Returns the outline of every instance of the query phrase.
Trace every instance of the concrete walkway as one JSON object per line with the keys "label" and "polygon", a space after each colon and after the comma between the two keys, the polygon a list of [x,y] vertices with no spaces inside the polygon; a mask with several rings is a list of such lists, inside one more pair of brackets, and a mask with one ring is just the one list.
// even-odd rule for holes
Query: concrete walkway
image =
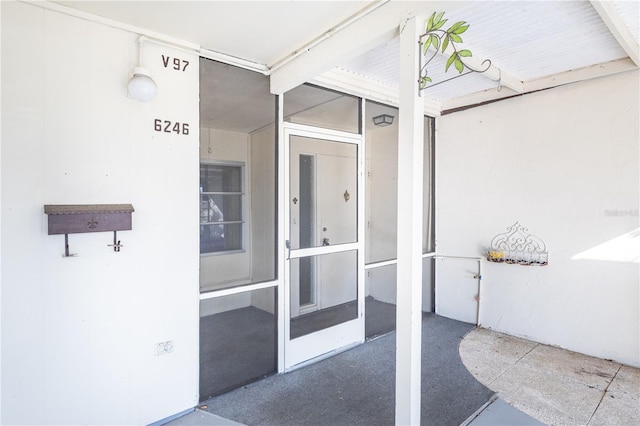
{"label": "concrete walkway", "polygon": [[[640,425],[640,369],[635,368],[518,338],[480,328],[474,328],[462,340],[458,349],[464,365],[478,381],[497,393],[498,398],[492,401],[475,417],[469,418],[465,424],[469,426],[507,426],[523,425],[530,426],[542,423],[547,425],[634,426]],[[202,410],[197,410],[169,424],[173,426],[196,426],[213,425],[228,426],[241,424]]]}
{"label": "concrete walkway", "polygon": [[497,393],[501,399],[537,420],[548,425],[616,425],[640,426],[640,369],[635,368],[510,336],[477,327],[466,335],[460,346],[461,359],[469,371],[482,383]]}

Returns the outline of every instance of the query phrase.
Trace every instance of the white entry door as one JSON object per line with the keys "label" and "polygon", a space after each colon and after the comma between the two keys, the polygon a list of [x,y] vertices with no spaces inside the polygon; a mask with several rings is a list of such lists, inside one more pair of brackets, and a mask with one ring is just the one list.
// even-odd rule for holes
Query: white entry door
{"label": "white entry door", "polygon": [[361,136],[297,127],[285,128],[286,181],[285,196],[287,200],[285,237],[287,241],[285,280],[285,298],[288,302],[286,327],[285,368],[289,369],[303,362],[364,340],[364,294],[363,287],[364,259],[361,241],[362,208],[358,189],[362,187],[360,175],[361,165]]}

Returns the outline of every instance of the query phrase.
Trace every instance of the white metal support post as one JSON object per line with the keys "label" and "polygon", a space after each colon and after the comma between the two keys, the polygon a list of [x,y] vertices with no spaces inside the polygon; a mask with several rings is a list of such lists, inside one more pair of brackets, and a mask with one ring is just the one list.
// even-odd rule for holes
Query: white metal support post
{"label": "white metal support post", "polygon": [[419,53],[418,41],[424,21],[415,16],[407,15],[400,28],[400,75],[398,173],[397,286],[396,349],[396,404],[395,419],[396,425],[420,425],[421,373],[422,275],[423,178],[423,142],[424,128],[423,123],[424,107],[418,91],[419,67]]}

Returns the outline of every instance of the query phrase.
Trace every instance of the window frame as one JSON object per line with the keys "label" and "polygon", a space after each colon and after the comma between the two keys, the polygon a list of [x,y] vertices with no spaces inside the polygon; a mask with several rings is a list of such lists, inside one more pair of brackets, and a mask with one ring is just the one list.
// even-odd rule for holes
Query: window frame
{"label": "window frame", "polygon": [[[235,249],[223,250],[207,252],[200,252],[200,257],[225,255],[230,254],[242,253],[246,252],[246,247],[247,243],[246,236],[247,227],[246,214],[247,203],[246,202],[246,163],[239,161],[211,160],[200,159],[200,167],[205,166],[209,166],[232,167],[240,169],[240,191],[225,191],[203,192],[202,181],[199,181],[199,227],[206,226],[215,225],[240,224],[241,230],[240,249]],[[200,222],[202,215],[202,197],[205,195],[240,195],[240,212],[241,216],[240,220],[223,221],[215,222]],[[202,246],[202,240],[200,240],[198,245]]]}

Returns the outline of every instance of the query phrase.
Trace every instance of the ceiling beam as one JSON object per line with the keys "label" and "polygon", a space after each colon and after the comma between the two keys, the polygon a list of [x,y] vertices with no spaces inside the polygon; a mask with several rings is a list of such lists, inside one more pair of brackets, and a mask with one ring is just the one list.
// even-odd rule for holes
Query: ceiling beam
{"label": "ceiling beam", "polygon": [[404,7],[394,2],[379,1],[371,4],[362,12],[358,14],[355,19],[351,18],[326,32],[322,36],[292,53],[287,57],[271,66],[271,92],[275,94],[281,94],[315,77],[349,59],[365,52],[397,36],[399,32],[399,25],[404,15]]}
{"label": "ceiling beam", "polygon": [[470,106],[483,104],[489,102],[511,97],[522,94],[524,93],[517,92],[505,87],[504,86],[501,90],[493,89],[472,93],[447,100],[442,102],[442,113],[443,115],[451,111]]}
{"label": "ceiling beam", "polygon": [[591,0],[592,5],[614,37],[627,54],[631,60],[635,63],[636,67],[640,67],[640,45],[634,38],[629,29],[616,9],[614,3],[610,1],[597,1]]}
{"label": "ceiling beam", "polygon": [[504,88],[499,91],[495,89],[490,89],[485,91],[473,93],[448,100],[442,102],[442,115],[446,114],[458,109],[469,106],[478,105],[522,94],[530,93],[576,82],[612,75],[637,69],[634,63],[628,58],[618,60],[586,67],[557,74],[534,80],[523,82],[523,92],[517,92]]}
{"label": "ceiling beam", "polygon": [[524,84],[525,92],[530,92],[591,79],[597,78],[637,69],[633,61],[628,58],[608,62],[589,66],[553,75],[539,79],[525,82]]}
{"label": "ceiling beam", "polygon": [[[366,76],[357,75],[347,70],[339,68],[334,68],[309,81],[327,88],[336,90],[377,102],[396,107],[399,107],[399,88],[396,86],[391,86],[366,78]],[[441,115],[441,106],[439,101],[422,93],[422,97],[424,101],[424,114],[433,117]]]}

